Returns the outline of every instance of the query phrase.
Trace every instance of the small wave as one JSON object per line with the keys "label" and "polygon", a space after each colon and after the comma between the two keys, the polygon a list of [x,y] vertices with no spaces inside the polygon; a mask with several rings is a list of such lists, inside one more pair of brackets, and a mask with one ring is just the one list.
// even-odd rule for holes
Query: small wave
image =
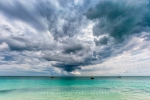
{"label": "small wave", "polygon": [[20,89],[14,89],[4,90],[0,90],[0,93],[9,93],[18,91],[19,92],[30,91],[30,89],[24,88]]}
{"label": "small wave", "polygon": [[14,91],[18,89],[11,89],[9,90],[0,90],[0,93],[9,93]]}
{"label": "small wave", "polygon": [[8,93],[15,92],[31,92],[32,91],[33,92],[38,91],[47,90],[49,88],[22,88],[20,89],[14,89],[4,90],[0,90],[0,94]]}

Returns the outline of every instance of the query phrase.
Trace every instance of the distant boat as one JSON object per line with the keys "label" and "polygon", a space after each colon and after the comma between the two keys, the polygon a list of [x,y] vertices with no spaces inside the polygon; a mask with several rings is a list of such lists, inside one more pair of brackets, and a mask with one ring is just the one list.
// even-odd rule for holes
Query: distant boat
{"label": "distant boat", "polygon": [[54,78],[52,75],[51,78]]}
{"label": "distant boat", "polygon": [[51,78],[54,78],[53,73],[52,74]]}
{"label": "distant boat", "polygon": [[94,79],[94,77],[91,77],[91,79]]}
{"label": "distant boat", "polygon": [[118,77],[117,75],[117,78],[121,78],[120,74]]}
{"label": "distant boat", "polygon": [[93,76],[91,72],[91,79],[95,79],[94,78]]}

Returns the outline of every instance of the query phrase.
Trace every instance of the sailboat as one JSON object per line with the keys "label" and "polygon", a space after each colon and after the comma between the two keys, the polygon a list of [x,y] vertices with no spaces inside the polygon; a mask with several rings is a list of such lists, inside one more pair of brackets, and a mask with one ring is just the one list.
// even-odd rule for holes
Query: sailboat
{"label": "sailboat", "polygon": [[121,78],[120,73],[118,77],[117,75],[117,78]]}
{"label": "sailboat", "polygon": [[52,74],[51,78],[54,78],[53,73]]}
{"label": "sailboat", "polygon": [[91,72],[91,79],[95,79],[94,78],[93,76]]}
{"label": "sailboat", "polygon": [[52,75],[51,78],[54,78]]}

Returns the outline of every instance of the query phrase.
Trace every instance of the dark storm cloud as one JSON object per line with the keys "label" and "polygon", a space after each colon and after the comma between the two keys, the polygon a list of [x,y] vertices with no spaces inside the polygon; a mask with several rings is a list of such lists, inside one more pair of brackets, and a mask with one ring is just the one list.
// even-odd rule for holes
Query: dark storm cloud
{"label": "dark storm cloud", "polygon": [[[93,27],[93,35],[98,36],[102,35],[103,34],[108,34],[110,38],[111,37],[114,38],[117,43],[123,42],[126,39],[133,34],[143,32],[141,31],[146,31],[146,27],[149,27],[150,25],[149,21],[150,17],[150,13],[148,5],[148,2],[146,1],[141,2],[141,1],[132,2],[128,3],[128,1],[111,1],[105,0],[96,5],[94,8],[89,9],[89,10],[86,14],[87,18],[91,20],[95,20],[97,24]],[[144,2],[146,3],[143,3]]]}
{"label": "dark storm cloud", "polygon": [[76,61],[70,62],[72,61],[66,62],[68,61],[62,62],[58,62],[54,64],[51,64],[54,66],[62,69],[68,72],[71,72],[75,70],[80,70],[81,69],[81,65],[82,66],[92,65],[92,62],[90,62],[96,60],[91,58],[93,57],[91,57],[87,58],[89,57],[86,58],[82,61],[78,62]]}
{"label": "dark storm cloud", "polygon": [[74,70],[81,69],[81,66],[84,66],[92,64],[91,61],[93,60],[94,62],[93,56],[92,58],[92,53],[89,47],[85,46],[81,44],[74,44],[72,41],[70,44],[66,44],[61,52],[59,51],[58,53],[53,51],[54,52],[49,53],[45,53],[43,56],[44,59],[48,61],[56,61],[54,62],[56,63],[51,65],[62,69],[68,72],[70,72]]}
{"label": "dark storm cloud", "polygon": [[[133,46],[130,45],[125,48],[123,48],[129,41],[131,37],[138,33],[144,32],[145,31],[150,32],[150,27],[149,29],[150,23],[150,8],[147,1],[142,1],[130,2],[126,0],[120,1],[112,0],[114,1],[106,0],[94,0],[87,0],[79,1],[83,3],[76,4],[74,0],[58,0],[52,2],[47,0],[39,1],[38,2],[33,0],[31,1],[25,2],[17,0],[11,1],[8,0],[7,2],[3,1],[0,1],[0,14],[4,15],[8,19],[10,23],[14,23],[14,22],[19,20],[28,25],[29,25],[36,30],[40,40],[46,37],[39,37],[48,31],[51,37],[51,38],[47,37],[49,41],[44,42],[38,41],[34,35],[29,35],[33,38],[27,38],[30,33],[25,33],[25,36],[17,36],[11,35],[7,37],[0,37],[0,44],[4,42],[8,45],[10,51],[24,52],[25,51],[42,51],[42,58],[48,61],[52,61],[56,62],[51,65],[63,69],[68,72],[79,69],[83,66],[91,65],[100,63],[104,61],[108,58],[122,53],[123,51],[128,50]],[[95,39],[91,40],[87,40],[84,38],[82,38],[83,34],[84,33],[80,31],[88,26],[89,26],[89,22],[95,23],[93,30],[93,34]],[[11,34],[14,34],[12,29],[8,27],[2,28]],[[148,33],[142,37],[147,41],[150,39]],[[4,60],[10,60],[13,58],[6,56]],[[90,35],[87,31],[87,36]],[[92,44],[95,42],[96,46]],[[136,43],[133,45],[137,45]]]}
{"label": "dark storm cloud", "polygon": [[57,63],[52,65],[55,66],[64,70],[68,72],[71,72],[78,69],[82,69],[78,66],[81,66],[81,64],[75,63],[69,64],[61,63]]}
{"label": "dark storm cloud", "polygon": [[74,40],[70,38],[70,39],[65,40],[60,43],[63,43],[63,46],[62,50],[50,52],[45,53],[43,56],[44,59],[48,61],[56,61],[54,62],[56,63],[51,65],[62,69],[63,69],[68,72],[70,72],[74,70],[81,69],[81,66],[84,66],[92,64],[92,63],[90,62],[95,60],[93,56],[92,58],[93,53],[92,52],[89,44],[85,44],[81,42],[81,43],[76,40]]}
{"label": "dark storm cloud", "polygon": [[[56,61],[54,62],[56,63],[51,65],[62,69],[68,72],[70,72],[76,70],[81,69],[81,66],[85,66],[95,64],[91,62],[94,61],[96,61],[96,59],[90,56],[93,56],[91,55],[86,56],[88,57],[82,58],[82,60],[77,61],[79,60],[75,60],[78,59],[78,55],[77,58],[75,58],[70,55],[66,56],[62,54],[46,54],[42,57],[46,60],[49,61]],[[60,56],[61,55],[63,56]]]}
{"label": "dark storm cloud", "polygon": [[46,60],[49,61],[56,61],[56,63],[51,65],[62,69],[68,72],[70,72],[77,69],[80,69],[79,65],[80,67],[82,63],[83,62],[79,62],[73,61],[75,60],[71,57],[66,57],[62,55],[63,56],[59,56],[62,54],[56,54],[58,55],[54,54],[46,54],[42,57]]}

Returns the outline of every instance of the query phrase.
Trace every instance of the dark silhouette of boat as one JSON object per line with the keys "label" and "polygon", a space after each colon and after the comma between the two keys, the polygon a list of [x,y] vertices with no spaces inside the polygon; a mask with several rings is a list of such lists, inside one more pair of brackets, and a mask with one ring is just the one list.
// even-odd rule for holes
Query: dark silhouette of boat
{"label": "dark silhouette of boat", "polygon": [[52,74],[51,78],[54,78],[53,73]]}
{"label": "dark silhouette of boat", "polygon": [[119,78],[121,78],[121,76],[116,77]]}
{"label": "dark silhouette of boat", "polygon": [[117,78],[121,78],[120,74],[118,77],[117,75]]}
{"label": "dark silhouette of boat", "polygon": [[52,75],[51,78],[54,78]]}
{"label": "dark silhouette of boat", "polygon": [[94,79],[94,77],[91,77],[91,79]]}
{"label": "dark silhouette of boat", "polygon": [[91,77],[92,81],[94,78],[91,72]]}

